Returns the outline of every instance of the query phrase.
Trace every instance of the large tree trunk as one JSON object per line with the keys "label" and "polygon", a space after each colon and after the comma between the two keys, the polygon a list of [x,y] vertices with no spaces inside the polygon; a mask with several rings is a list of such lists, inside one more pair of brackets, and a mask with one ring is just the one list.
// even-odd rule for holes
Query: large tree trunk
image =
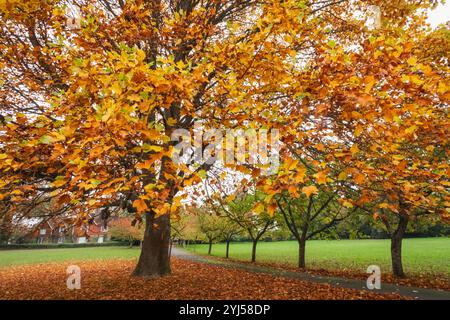
{"label": "large tree trunk", "polygon": [[253,239],[252,248],[252,253],[251,262],[255,262],[256,260],[256,251],[258,240],[259,239],[255,239],[254,241]]}
{"label": "large tree trunk", "polygon": [[406,231],[409,220],[406,215],[399,215],[399,220],[397,228],[391,236],[391,254],[392,266],[393,274],[397,277],[406,277],[403,269],[402,258],[402,242],[404,235]]}
{"label": "large tree trunk", "polygon": [[306,268],[305,256],[306,246],[306,239],[301,238],[298,242],[299,248],[298,267],[302,269]]}
{"label": "large tree trunk", "polygon": [[142,244],[142,248],[138,263],[132,275],[146,277],[157,276],[161,276],[171,273],[170,264],[169,248],[170,242],[170,220],[169,215],[163,215],[156,218],[155,217],[154,213],[146,213],[146,227]]}
{"label": "large tree trunk", "polygon": [[226,258],[229,258],[229,250],[230,240],[226,240]]}

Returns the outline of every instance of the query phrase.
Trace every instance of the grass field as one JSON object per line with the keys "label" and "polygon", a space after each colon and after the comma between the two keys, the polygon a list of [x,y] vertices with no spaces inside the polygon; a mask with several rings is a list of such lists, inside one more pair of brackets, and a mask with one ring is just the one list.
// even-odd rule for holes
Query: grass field
{"label": "grass field", "polygon": [[[378,265],[384,270],[390,270],[390,240],[316,240],[307,242],[307,267],[312,268],[358,270],[364,272],[367,267],[372,264]],[[6,250],[0,251],[0,267],[5,267],[15,265],[65,261],[124,259],[138,258],[140,248],[113,247],[90,248],[39,249],[29,250]],[[424,239],[406,239],[403,246],[404,262],[406,272],[413,273],[433,273],[450,276],[450,238],[426,238]],[[282,242],[259,242],[257,253],[257,261],[296,264],[298,248],[296,241],[284,241]],[[249,260],[251,252],[251,243],[231,243],[230,248],[230,257],[234,259]],[[215,244],[212,251],[212,255],[224,257],[225,252],[225,244]],[[186,248],[192,252],[203,254],[207,254],[207,245],[193,245]]]}
{"label": "grass field", "polygon": [[[390,240],[313,240],[307,242],[306,261],[308,268],[321,269],[341,269],[365,271],[368,266],[374,264],[380,266],[382,270],[391,270],[390,261]],[[450,276],[450,238],[422,238],[418,239],[405,239],[403,245],[404,269],[409,273],[435,273]],[[288,263],[296,266],[298,256],[298,246],[296,241],[284,241],[280,242],[259,242],[257,249],[257,261],[265,262]],[[251,255],[251,243],[230,243],[230,259],[249,260]],[[213,244],[212,255],[221,257],[225,256],[225,244]],[[187,246],[188,250],[201,254],[207,254],[208,245],[199,245]]]}
{"label": "grass field", "polygon": [[67,261],[96,260],[123,259],[137,258],[141,249],[137,248],[119,247],[94,247],[92,248],[74,248],[52,249],[15,250],[4,250],[0,251],[0,267],[13,266],[11,265],[33,264],[49,262]]}

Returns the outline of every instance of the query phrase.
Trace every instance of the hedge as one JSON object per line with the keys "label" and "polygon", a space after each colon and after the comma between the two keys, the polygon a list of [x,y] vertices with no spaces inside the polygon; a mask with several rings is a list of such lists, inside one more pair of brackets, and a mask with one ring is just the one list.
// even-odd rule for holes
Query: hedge
{"label": "hedge", "polygon": [[68,248],[72,248],[95,247],[99,247],[122,246],[129,246],[129,242],[114,242],[96,243],[92,242],[92,243],[86,242],[88,243],[45,243],[41,244],[35,243],[13,244],[0,244],[0,250],[6,250],[29,249],[47,249]]}

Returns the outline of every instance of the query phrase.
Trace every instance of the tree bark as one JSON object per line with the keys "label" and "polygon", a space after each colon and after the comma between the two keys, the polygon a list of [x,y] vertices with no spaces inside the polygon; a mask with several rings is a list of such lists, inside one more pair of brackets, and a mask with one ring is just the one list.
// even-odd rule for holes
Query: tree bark
{"label": "tree bark", "polygon": [[230,240],[226,240],[226,258],[229,258],[229,250]]}
{"label": "tree bark", "polygon": [[302,269],[306,268],[305,256],[306,246],[306,239],[301,238],[298,242],[299,248],[299,254],[298,263],[298,267]]}
{"label": "tree bark", "polygon": [[402,256],[402,242],[404,235],[406,231],[409,220],[406,215],[399,215],[399,221],[396,229],[391,236],[391,252],[392,268],[394,276],[402,278],[406,276],[403,269]]}
{"label": "tree bark", "polygon": [[251,261],[252,263],[256,261],[256,249],[258,241],[258,239],[254,239],[256,240],[253,240],[252,249],[252,256]]}
{"label": "tree bark", "polygon": [[146,227],[142,244],[142,248],[138,263],[132,275],[145,277],[162,276],[171,273],[170,264],[169,248],[170,242],[170,220],[169,215],[163,215],[155,218],[155,214],[151,212],[146,214]]}
{"label": "tree bark", "polygon": [[212,240],[209,241],[208,255],[211,255],[212,247]]}

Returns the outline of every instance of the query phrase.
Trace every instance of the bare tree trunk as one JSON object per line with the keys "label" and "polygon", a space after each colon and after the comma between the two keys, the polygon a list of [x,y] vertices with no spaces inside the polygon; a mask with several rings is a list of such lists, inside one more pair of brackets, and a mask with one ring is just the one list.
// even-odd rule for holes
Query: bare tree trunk
{"label": "bare tree trunk", "polygon": [[391,254],[392,266],[393,274],[397,277],[404,277],[406,276],[403,269],[402,256],[402,242],[404,235],[406,231],[409,220],[407,216],[400,214],[399,216],[399,220],[397,228],[391,236]]}
{"label": "bare tree trunk", "polygon": [[209,241],[208,255],[211,255],[212,247],[212,240],[209,240]]}
{"label": "bare tree trunk", "polygon": [[256,251],[258,240],[259,239],[254,239],[252,245],[252,253],[251,262],[255,262],[256,260]]}
{"label": "bare tree trunk", "polygon": [[299,254],[298,267],[302,269],[306,268],[305,256],[306,246],[306,239],[302,238],[300,238],[298,242],[299,246]]}
{"label": "bare tree trunk", "polygon": [[146,227],[142,244],[142,248],[138,263],[132,275],[147,277],[156,276],[160,276],[168,274],[171,272],[170,265],[169,247],[170,237],[170,220],[169,215],[163,215],[156,218],[154,213],[146,213]]}
{"label": "bare tree trunk", "polygon": [[230,240],[226,240],[226,258],[229,258],[229,250]]}

